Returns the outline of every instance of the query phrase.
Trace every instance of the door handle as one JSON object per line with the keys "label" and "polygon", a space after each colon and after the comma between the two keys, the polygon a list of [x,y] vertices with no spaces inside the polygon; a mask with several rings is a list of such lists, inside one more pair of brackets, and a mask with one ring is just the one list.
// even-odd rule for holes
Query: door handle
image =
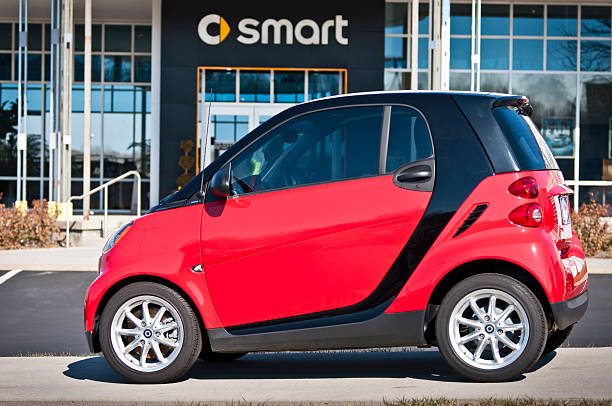
{"label": "door handle", "polygon": [[429,166],[425,165],[415,165],[417,166],[410,167],[403,170],[396,176],[397,181],[404,183],[418,183],[425,182],[431,179],[433,175],[433,171]]}

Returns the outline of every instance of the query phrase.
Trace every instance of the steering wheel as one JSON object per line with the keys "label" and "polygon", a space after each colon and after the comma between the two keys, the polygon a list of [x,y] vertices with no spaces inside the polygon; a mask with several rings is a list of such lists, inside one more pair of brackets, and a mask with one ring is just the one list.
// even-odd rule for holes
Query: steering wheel
{"label": "steering wheel", "polygon": [[287,164],[283,164],[281,168],[281,174],[283,182],[286,186],[294,186],[298,184],[298,182],[293,173],[291,166]]}

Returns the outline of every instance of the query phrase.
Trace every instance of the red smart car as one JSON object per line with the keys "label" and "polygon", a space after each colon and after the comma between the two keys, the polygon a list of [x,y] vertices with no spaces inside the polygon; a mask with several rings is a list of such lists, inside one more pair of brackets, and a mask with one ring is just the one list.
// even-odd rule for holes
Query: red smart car
{"label": "red smart car", "polygon": [[85,332],[91,352],[103,352],[110,366],[131,382],[168,382],[182,377],[198,359],[227,362],[254,351],[312,350],[421,345],[436,346],[454,370],[475,381],[506,381],[527,372],[542,355],[559,347],[587,309],[587,271],[581,246],[570,226],[569,190],[547,145],[529,117],[532,108],[525,97],[497,94],[445,92],[378,92],[333,97],[300,104],[273,117],[244,137],[179,191],[111,237],[99,261],[99,275],[88,290],[85,308]]}

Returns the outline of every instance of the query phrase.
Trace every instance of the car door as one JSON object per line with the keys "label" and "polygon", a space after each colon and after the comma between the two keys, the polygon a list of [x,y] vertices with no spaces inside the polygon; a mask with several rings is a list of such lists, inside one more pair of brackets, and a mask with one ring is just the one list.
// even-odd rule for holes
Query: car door
{"label": "car door", "polygon": [[[214,305],[223,326],[233,326],[283,319],[353,306],[367,299],[382,281],[411,235],[427,207],[433,185],[433,154],[430,136],[424,118],[411,108],[395,106],[354,106],[313,112],[294,118],[265,134],[229,162],[232,196],[217,200],[208,192],[201,223],[203,264],[208,288]],[[429,174],[423,172],[423,167],[430,168]]]}

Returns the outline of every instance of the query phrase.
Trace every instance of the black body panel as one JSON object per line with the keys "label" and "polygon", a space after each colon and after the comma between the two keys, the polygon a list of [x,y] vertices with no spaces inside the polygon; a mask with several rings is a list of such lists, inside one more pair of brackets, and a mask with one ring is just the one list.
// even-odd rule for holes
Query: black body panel
{"label": "black body panel", "polygon": [[555,322],[558,328],[562,330],[579,321],[584,315],[588,307],[588,291],[585,292],[573,298],[561,302],[551,303],[551,308]]}
{"label": "black body panel", "polygon": [[313,327],[306,327],[289,330],[264,331],[238,335],[229,332],[223,328],[207,329],[208,338],[213,352],[245,352],[268,351],[303,350],[340,349],[402,346],[417,345],[425,345],[424,330],[424,322],[425,310],[399,313],[384,313],[367,320]]}

